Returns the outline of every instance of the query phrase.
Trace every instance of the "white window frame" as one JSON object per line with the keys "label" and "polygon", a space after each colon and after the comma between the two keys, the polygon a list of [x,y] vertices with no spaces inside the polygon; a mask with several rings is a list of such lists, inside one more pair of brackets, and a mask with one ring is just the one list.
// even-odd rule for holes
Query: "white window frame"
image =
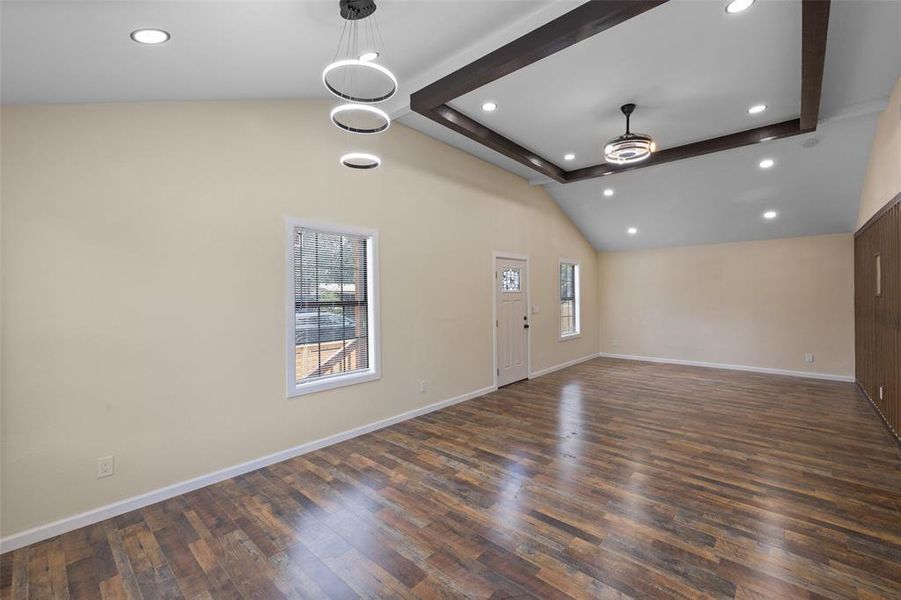
{"label": "white window frame", "polygon": [[[558,309],[557,329],[558,335],[558,341],[563,341],[580,338],[581,336],[581,263],[577,260],[561,258],[558,263],[558,267],[556,273],[556,287],[558,291],[557,305]],[[575,322],[575,332],[565,334],[561,332],[560,327],[562,319],[562,310],[561,305],[562,299],[559,292],[560,284],[560,267],[565,264],[574,266]]]}
{"label": "white window frame", "polygon": [[[294,397],[380,379],[380,339],[378,234],[378,230],[289,217],[285,217],[285,231],[286,257],[285,261],[286,357],[286,369],[287,397]],[[308,383],[296,383],[295,326],[294,236],[296,228],[305,228],[335,234],[367,237],[367,286],[369,347],[369,368],[351,373],[333,375]]]}

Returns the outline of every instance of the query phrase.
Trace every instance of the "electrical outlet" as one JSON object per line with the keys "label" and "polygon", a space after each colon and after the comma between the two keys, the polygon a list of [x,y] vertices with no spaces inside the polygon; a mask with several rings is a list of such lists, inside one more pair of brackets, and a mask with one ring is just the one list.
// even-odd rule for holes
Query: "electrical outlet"
{"label": "electrical outlet", "polygon": [[114,456],[98,457],[97,464],[97,479],[112,476],[114,473],[114,464],[115,466]]}
{"label": "electrical outlet", "polygon": [[426,393],[428,390],[428,384],[426,380],[420,380],[419,383],[419,392],[422,393]]}
{"label": "electrical outlet", "polygon": [[884,390],[883,386],[879,386],[879,399],[882,400],[884,399]]}
{"label": "electrical outlet", "polygon": [[805,362],[809,363],[813,363],[815,359],[814,354],[812,353],[805,353],[804,358]]}

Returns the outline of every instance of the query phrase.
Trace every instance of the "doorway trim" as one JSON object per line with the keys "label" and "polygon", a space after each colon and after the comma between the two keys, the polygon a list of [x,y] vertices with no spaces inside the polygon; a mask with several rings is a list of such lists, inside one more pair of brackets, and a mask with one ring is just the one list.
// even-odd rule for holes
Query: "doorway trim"
{"label": "doorway trim", "polygon": [[[496,265],[498,259],[506,259],[521,260],[525,262],[526,274],[526,310],[529,324],[532,325],[531,286],[531,272],[529,255],[519,253],[494,250],[492,254],[490,266],[490,286],[492,314],[492,321],[496,322],[492,329],[493,350],[492,355],[492,374],[493,386],[496,390],[498,386],[498,368],[497,357],[498,351],[497,328],[497,282],[495,281]],[[531,339],[532,327],[530,327],[526,340],[527,348],[527,379],[532,379],[532,348]]]}

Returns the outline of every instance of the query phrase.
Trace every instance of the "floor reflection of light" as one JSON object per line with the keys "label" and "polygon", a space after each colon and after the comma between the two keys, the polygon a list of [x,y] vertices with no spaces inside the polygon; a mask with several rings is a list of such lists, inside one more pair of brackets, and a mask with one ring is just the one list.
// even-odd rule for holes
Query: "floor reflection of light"
{"label": "floor reflection of light", "polygon": [[583,444],[581,437],[583,424],[582,411],[583,392],[580,383],[571,383],[564,386],[561,393],[558,411],[558,431],[557,454],[560,466],[559,475],[563,481],[569,478],[577,467],[578,459],[582,456]]}
{"label": "floor reflection of light", "polygon": [[501,493],[498,500],[494,505],[493,509],[495,513],[494,521],[504,527],[512,529],[517,529],[520,525],[522,518],[521,511],[522,500],[521,496],[524,490],[524,483],[522,478],[512,475],[510,476],[505,476],[501,484]]}

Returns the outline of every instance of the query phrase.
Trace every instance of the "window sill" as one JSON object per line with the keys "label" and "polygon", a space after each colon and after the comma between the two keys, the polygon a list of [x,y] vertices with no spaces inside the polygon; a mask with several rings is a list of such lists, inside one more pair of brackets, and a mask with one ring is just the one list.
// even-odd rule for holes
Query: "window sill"
{"label": "window sill", "polygon": [[302,384],[298,384],[288,390],[287,397],[291,398],[327,390],[363,383],[380,379],[380,373],[371,369],[347,375],[330,377],[319,381]]}
{"label": "window sill", "polygon": [[577,332],[571,334],[559,335],[558,342],[559,340],[561,342],[579,338],[581,337],[581,332]]}

